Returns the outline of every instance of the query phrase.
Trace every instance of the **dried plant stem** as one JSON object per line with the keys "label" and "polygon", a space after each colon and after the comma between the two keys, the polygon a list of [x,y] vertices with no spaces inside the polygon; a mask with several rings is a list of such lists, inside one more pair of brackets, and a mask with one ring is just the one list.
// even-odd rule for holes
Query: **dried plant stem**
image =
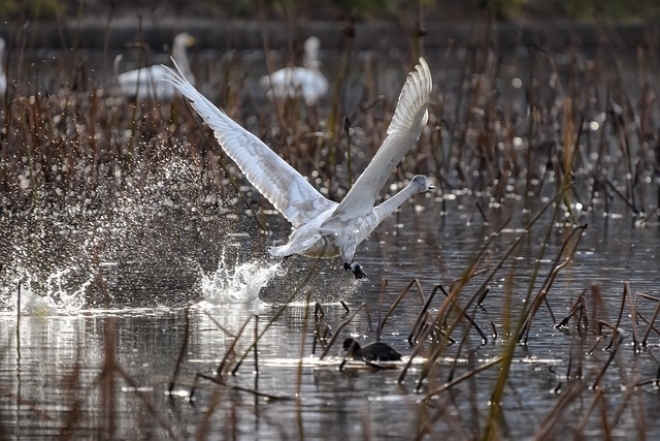
{"label": "dried plant stem", "polygon": [[[383,328],[388,319],[395,309],[403,299],[408,293],[414,284],[417,288],[422,302],[424,302],[423,290],[422,289],[418,279],[413,279],[399,295],[390,307],[387,312],[379,322],[377,327],[376,334],[376,341],[380,341],[380,336]],[[383,290],[387,284],[385,280],[385,282],[383,286]]]}
{"label": "dried plant stem", "polygon": [[640,293],[636,296],[649,300],[654,301],[656,304],[651,320],[646,320],[641,313],[637,312],[637,316],[647,323],[647,327],[642,337],[641,342],[643,346],[646,346],[650,332],[653,330],[660,336],[660,332],[655,328],[654,324],[657,318],[660,313],[660,299],[656,297],[647,295],[643,293]]}
{"label": "dried plant stem", "polygon": [[309,303],[310,305],[311,291],[306,294],[305,309],[302,325],[299,360],[297,364],[296,381],[296,390],[295,394],[296,402],[296,416],[299,438],[300,440],[304,439],[304,421],[303,416],[302,395],[303,373],[303,365],[305,350],[305,344],[308,326],[309,314],[310,310]]}
{"label": "dried plant stem", "polygon": [[[516,346],[517,339],[510,339],[507,343],[503,355],[503,360],[497,382],[491,395],[490,406],[490,412],[486,423],[486,427],[483,435],[483,439],[491,439],[497,436],[502,418],[502,408],[501,404],[505,385],[507,381]],[[541,208],[535,217],[532,219],[523,233],[510,248],[510,250],[503,258],[507,257],[513,249],[529,231],[531,227],[540,217],[543,212],[560,198],[561,198],[568,187],[563,187],[562,191],[557,193],[554,198]],[[524,312],[520,317],[513,335],[519,335],[524,325],[525,317]],[[528,304],[534,277],[533,277],[528,291],[527,298],[525,303]],[[547,244],[547,238],[543,245]],[[498,266],[502,265],[502,260]],[[556,210],[553,218],[556,216]]]}
{"label": "dried plant stem", "polygon": [[147,410],[158,422],[161,428],[162,428],[168,433],[170,437],[175,438],[174,432],[173,432],[167,419],[159,413],[149,400],[146,394],[139,389],[139,385],[126,373],[120,365],[116,364],[112,367],[126,383],[133,389],[143,405]]}
{"label": "dried plant stem", "polygon": [[425,322],[428,315],[427,312],[434,297],[436,293],[443,285],[439,284],[435,285],[431,293],[425,303],[422,309],[418,315],[416,320],[407,339],[410,345],[415,345],[419,341],[418,337],[423,329],[423,325]]}
{"label": "dried plant stem", "polygon": [[533,439],[551,439],[553,434],[552,432],[561,426],[561,418],[564,413],[570,409],[570,405],[581,395],[584,386],[582,382],[578,380],[569,383],[569,387],[562,392],[559,398],[551,410],[546,416],[535,432]]}
{"label": "dried plant stem", "polygon": [[598,375],[594,381],[591,387],[592,389],[596,389],[607,369],[616,355],[624,339],[623,335],[621,335],[619,331],[615,329],[616,338],[612,337],[615,343],[610,350],[610,353],[608,359]]}
{"label": "dried plant stem", "polygon": [[424,402],[428,401],[446,390],[450,389],[454,386],[466,380],[495,365],[500,363],[502,361],[502,357],[497,357],[479,366],[473,370],[462,375],[444,384],[438,388],[428,392],[422,400]]}
{"label": "dried plant stem", "polygon": [[[528,339],[531,326],[533,320],[540,307],[542,302],[547,302],[547,295],[560,270],[566,266],[572,259],[583,233],[586,228],[586,224],[575,228],[569,235],[563,244],[559,252],[552,268],[537,295],[532,302],[527,313],[527,318],[523,326],[522,332],[519,337],[525,345]],[[564,262],[559,263],[559,259],[564,255],[564,252],[574,235],[579,233],[578,237],[573,247],[565,258]]]}
{"label": "dried plant stem", "polygon": [[171,395],[172,392],[180,371],[181,366],[186,353],[189,337],[190,329],[189,310],[189,306],[184,309],[184,335],[183,340],[177,359],[174,371],[168,387],[168,393]]}

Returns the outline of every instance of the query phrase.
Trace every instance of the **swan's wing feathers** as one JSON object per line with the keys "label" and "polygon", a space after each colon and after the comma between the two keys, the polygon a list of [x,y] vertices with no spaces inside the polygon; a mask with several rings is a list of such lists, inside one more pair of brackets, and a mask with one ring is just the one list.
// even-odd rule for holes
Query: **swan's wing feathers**
{"label": "swan's wing feathers", "polygon": [[419,63],[409,75],[400,95],[393,118],[387,131],[388,135],[368,166],[342,201],[337,208],[331,219],[336,218],[346,219],[364,215],[371,211],[378,194],[403,157],[418,140],[428,120],[428,105],[432,88],[432,79],[428,65],[424,59],[420,58]]}
{"label": "swan's wing feathers", "polygon": [[197,102],[191,104],[214,130],[214,135],[230,157],[241,169],[249,181],[296,227],[317,216],[336,204],[326,199],[319,193],[293,168],[264,144],[255,136],[234,122],[225,113],[222,118],[217,119],[207,113],[205,107]]}
{"label": "swan's wing feathers", "polygon": [[419,58],[419,64],[415,66],[415,71],[410,73],[399,97],[393,118],[387,131],[388,134],[392,134],[398,131],[409,131],[417,128],[421,131],[428,121],[428,105],[432,88],[432,80],[429,67],[424,58]]}
{"label": "swan's wing feathers", "polygon": [[238,124],[204,97],[180,74],[167,69],[166,81],[170,82],[185,96],[190,100],[192,106],[214,131],[214,135],[224,150],[236,163],[251,183],[296,227],[304,223],[336,205],[336,203],[325,198],[317,191],[292,167],[276,154],[258,138]]}

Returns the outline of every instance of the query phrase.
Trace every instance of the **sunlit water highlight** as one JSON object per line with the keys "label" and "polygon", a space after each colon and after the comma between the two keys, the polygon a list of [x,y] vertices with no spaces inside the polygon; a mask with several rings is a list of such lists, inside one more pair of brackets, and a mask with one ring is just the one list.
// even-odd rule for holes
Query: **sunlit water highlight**
{"label": "sunlit water highlight", "polygon": [[[407,204],[360,246],[356,256],[371,278],[357,283],[336,258],[320,262],[298,257],[282,263],[267,258],[267,246],[288,236],[289,227],[270,209],[272,237],[259,234],[251,209],[245,211],[240,204],[226,205],[221,195],[207,194],[197,186],[202,178],[197,164],[175,160],[163,162],[161,170],[141,170],[138,163],[133,176],[125,177],[126,187],[107,197],[112,205],[106,213],[88,212],[86,194],[70,200],[66,214],[40,213],[33,219],[2,219],[0,291],[1,382],[0,429],[8,437],[45,440],[59,435],[80,404],[77,434],[80,438],[103,438],[109,419],[99,380],[108,346],[137,387],[119,379],[114,412],[118,438],[191,439],[209,414],[208,437],[226,439],[228,427],[248,439],[396,439],[412,437],[423,416],[418,407],[424,388],[441,385],[502,353],[505,347],[504,320],[509,313],[514,320],[524,303],[534,269],[540,264],[540,276],[532,289],[536,290],[549,271],[570,226],[560,221],[535,227],[490,285],[490,292],[482,307],[471,312],[488,333],[489,343],[482,345],[480,336],[470,331],[465,350],[439,358],[429,383],[417,394],[414,383],[424,369],[424,358],[416,358],[403,387],[395,382],[412,350],[406,340],[422,303],[415,293],[407,297],[389,319],[380,338],[404,354],[404,361],[382,371],[351,360],[340,373],[342,353],[337,342],[322,362],[312,353],[315,302],[325,308],[322,320],[335,330],[348,316],[339,301],[345,301],[352,310],[365,303],[371,315],[360,314],[340,332],[373,342],[375,323],[412,279],[418,279],[426,296],[437,282],[447,286],[462,276],[494,229],[482,222],[474,202],[493,209],[488,214],[493,225],[515,212],[515,219],[493,243],[488,269],[525,229],[519,195],[510,193],[509,203],[492,202],[489,195],[472,195],[467,191],[434,196]],[[637,227],[622,204],[615,204],[609,213],[585,213],[579,210],[580,220],[590,224],[573,262],[561,272],[549,294],[555,316],[562,317],[582,291],[594,284],[601,288],[607,312],[602,317],[613,321],[620,306],[623,281],[630,281],[633,291],[656,295],[660,234],[653,220]],[[587,355],[587,347],[579,347],[571,359],[572,336],[555,329],[551,314],[544,307],[536,317],[527,347],[517,347],[504,404],[510,439],[528,438],[557,402],[557,385],[565,380],[566,367],[580,358],[587,380],[591,382],[611,354],[601,348]],[[491,368],[439,398],[435,434],[476,439],[489,411],[487,406],[498,371]],[[633,354],[629,338],[601,385],[615,407],[622,402],[622,383],[656,375],[658,338],[653,332],[647,350]],[[302,407],[291,401],[261,400],[199,380],[194,407],[188,402],[197,372],[212,376],[245,322],[249,322],[235,349],[236,357],[248,354],[237,376],[226,377],[227,384],[290,398],[301,397]],[[653,416],[659,412],[656,388],[639,388],[637,406]],[[623,440],[635,431],[635,416],[628,412],[613,435]],[[249,349],[255,333],[274,320],[258,346],[258,376]],[[171,402],[168,385],[185,342],[185,352]],[[601,434],[602,422],[594,418],[584,433]],[[553,229],[545,255],[538,254],[548,228]],[[647,418],[649,437],[660,433],[654,418]],[[574,415],[584,414],[588,400],[570,408]],[[646,318],[652,316],[655,304],[640,305]],[[500,335],[495,340],[487,326],[492,321]],[[442,197],[447,203],[447,213],[439,214]],[[298,295],[284,307],[283,303],[292,292]],[[21,293],[20,318],[17,312],[19,284]],[[630,336],[630,321],[622,325]],[[28,186],[27,173],[20,182]],[[505,307],[508,294],[513,305]],[[120,169],[110,175],[123,176]]]}
{"label": "sunlit water highlight", "polygon": [[[317,344],[315,356],[311,356],[314,301],[321,301],[326,314],[323,320],[334,328],[347,316],[337,299],[345,300],[353,308],[366,301],[374,323],[415,275],[427,293],[433,284],[458,278],[487,235],[474,223],[467,225],[456,206],[452,217],[437,225],[417,223],[413,204],[405,206],[399,216],[386,222],[357,252],[371,278],[359,284],[333,260],[322,261],[305,287],[311,305],[303,294],[281,312],[281,302],[290,292],[282,284],[296,285],[308,275],[315,262],[304,258],[281,264],[262,255],[228,255],[221,242],[215,243],[216,259],[207,252],[200,264],[188,265],[191,281],[184,288],[167,274],[163,280],[160,263],[145,273],[144,261],[105,258],[85,277],[81,268],[93,268],[89,263],[46,272],[39,281],[20,271],[2,287],[7,303],[2,335],[5,346],[4,368],[8,387],[20,384],[21,394],[30,393],[35,403],[72,399],[77,392],[61,382],[44,389],[36,379],[49,377],[52,369],[67,372],[80,362],[92,373],[101,369],[105,330],[112,318],[118,329],[116,348],[119,363],[131,373],[139,388],[122,385],[118,404],[120,417],[128,422],[143,405],[134,397],[137,391],[147,394],[156,406],[166,406],[167,389],[184,336],[184,317],[190,324],[187,351],[172,395],[182,419],[171,423],[181,436],[189,425],[197,426],[199,415],[186,401],[196,372],[212,375],[234,339],[217,328],[211,317],[230,332],[237,332],[249,317],[258,313],[260,329],[280,312],[259,345],[259,377],[254,377],[251,352],[236,376],[228,378],[228,384],[252,389],[256,380],[260,391],[277,397],[294,398],[299,380],[305,409],[305,431],[307,439],[327,439],[328,427],[342,427],[333,439],[352,438],[364,432],[358,416],[368,414],[379,437],[407,433],[414,426],[415,412],[401,413],[418,405],[423,395],[403,393],[394,382],[411,354],[405,339],[420,307],[414,295],[403,302],[388,321],[381,338],[404,354],[404,361],[384,369],[373,369],[353,360],[338,371],[343,355],[337,344],[322,361],[318,357],[322,348]],[[562,273],[552,290],[554,314],[565,313],[574,298],[593,280],[599,284],[614,314],[618,307],[622,280],[630,280],[636,289],[653,293],[654,258],[659,253],[656,229],[617,228],[617,237],[590,228],[572,265]],[[557,397],[553,391],[564,379],[571,337],[554,329],[545,309],[539,313],[529,343],[512,364],[510,378],[518,396],[525,396],[525,415],[545,415]],[[153,288],[142,285],[132,288],[126,275],[133,268],[139,271],[134,274],[163,291],[173,280],[172,293],[195,300],[172,307],[131,305],[130,300],[111,308],[80,303],[95,283],[94,274],[103,273],[113,294],[135,289],[147,296]],[[272,398],[259,404],[257,414],[232,400],[225,404],[227,411],[238,405],[238,428],[259,437],[294,436],[291,431],[272,423],[272,417],[284,421],[295,418],[295,409]],[[454,364],[460,373],[493,359],[504,348],[501,338],[482,346],[476,333],[463,357],[448,356],[439,358],[439,374]],[[515,253],[515,310],[521,306],[528,281],[527,271],[540,262],[542,268],[551,268],[552,256],[538,260],[536,244],[542,239],[534,238]],[[473,315],[481,325],[492,320],[500,327],[506,280],[497,278],[482,309]],[[34,424],[30,409],[17,411],[2,406],[3,418],[37,438],[51,432],[46,423]],[[471,399],[487,404],[496,368],[475,377],[476,397],[451,403],[456,412],[469,412]],[[363,313],[341,332],[368,342],[375,337]],[[195,400],[197,408],[209,409],[215,386],[199,379]],[[239,356],[249,349],[254,327],[249,323],[236,349]],[[608,356],[601,350],[586,358],[586,364],[597,371]],[[409,371],[410,387],[424,369],[424,358],[416,358]],[[15,307],[17,284],[21,280],[22,319],[16,329]],[[85,407],[90,421],[100,422],[101,408],[91,402]],[[637,371],[650,376],[657,366],[641,357]],[[608,376],[603,385],[610,391],[620,387],[617,376]],[[435,200],[424,201],[426,215],[437,216]],[[503,234],[502,247],[495,246],[494,252],[507,247],[516,231]],[[561,238],[551,242],[547,257],[557,252]],[[41,403],[39,410],[54,418],[55,410]],[[511,428],[513,434],[525,434],[524,424]],[[513,410],[523,404],[514,398],[506,403]],[[433,398],[432,402],[446,404],[447,395]],[[388,288],[383,293],[380,278],[388,278]],[[432,384],[442,384],[445,376],[439,375]],[[188,248],[201,247],[202,243],[188,242]],[[654,408],[651,389],[647,406]],[[307,319],[307,336],[300,335]],[[632,271],[627,262],[637,262]],[[620,425],[622,435],[629,425]],[[657,337],[650,344],[657,347]]]}

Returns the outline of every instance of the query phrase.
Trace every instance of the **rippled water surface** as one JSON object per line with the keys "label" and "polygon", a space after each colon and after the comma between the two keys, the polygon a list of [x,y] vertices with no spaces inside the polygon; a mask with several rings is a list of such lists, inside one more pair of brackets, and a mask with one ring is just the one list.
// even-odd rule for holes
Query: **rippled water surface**
{"label": "rippled water surface", "polygon": [[[554,181],[534,189],[536,195],[526,213],[519,188],[507,193],[499,205],[486,196],[460,190],[415,196],[359,246],[356,255],[369,277],[359,282],[341,268],[340,258],[320,261],[295,256],[283,262],[269,258],[267,248],[286,240],[290,230],[286,221],[247,189],[248,209],[234,194],[208,195],[195,184],[203,180],[189,164],[165,160],[164,170],[124,181],[121,194],[95,196],[108,206],[89,214],[80,200],[50,213],[36,210],[26,217],[5,210],[0,220],[0,433],[10,439],[94,438],[99,439],[416,439],[416,434],[430,432],[430,439],[480,439],[488,423],[500,372],[498,358],[505,354],[523,312],[548,279],[553,281],[532,322],[526,345],[515,345],[502,396],[502,438],[521,439],[544,435],[557,438],[573,432],[595,438],[659,437],[657,386],[643,381],[657,377],[658,330],[655,321],[660,250],[660,230],[656,215],[640,223],[619,198],[611,198],[606,214],[601,200],[588,215],[575,203],[572,218],[564,206],[551,205],[527,232],[526,226],[555,192]],[[467,308],[473,327],[464,320],[452,332],[453,341],[429,368],[429,338],[406,368],[414,349],[407,340],[424,303],[439,283],[448,290],[466,279],[457,301],[460,307],[476,294],[483,294],[481,305]],[[387,316],[380,338],[403,354],[403,362],[377,367],[356,360],[343,365],[342,341],[350,336],[365,344],[378,338],[377,324]],[[322,359],[323,346],[313,335],[327,325],[337,336]],[[578,224],[586,226],[573,257],[561,247],[570,236],[576,244]],[[527,114],[520,90],[510,90],[513,113]],[[617,350],[606,350],[617,322],[624,340]],[[578,304],[584,307],[563,329],[554,326]],[[441,337],[461,311],[455,307],[436,332]],[[443,305],[444,293],[437,291],[429,310],[432,318]],[[635,353],[632,338],[648,334],[648,346]],[[448,66],[441,81],[459,74]],[[398,57],[394,77],[404,79]],[[258,60],[244,59],[264,69],[263,53]],[[636,328],[631,319],[633,308],[639,313]],[[201,53],[197,67],[213,54]],[[631,293],[622,304],[625,282]],[[393,308],[396,299],[409,288],[405,297]],[[255,74],[246,87],[257,87]],[[477,291],[493,271],[484,291]],[[619,162],[618,151],[607,161]],[[647,202],[658,195],[644,194]]]}
{"label": "rippled water surface", "polygon": [[[165,437],[184,438],[206,433],[213,438],[235,435],[242,439],[355,439],[369,434],[383,440],[412,436],[424,416],[418,404],[426,392],[445,382],[455,361],[456,377],[499,355],[504,347],[501,336],[493,341],[491,321],[502,334],[505,316],[518,317],[549,224],[540,220],[495,277],[482,307],[471,314],[490,339],[484,346],[477,332],[471,331],[460,356],[453,345],[436,365],[428,382],[418,394],[414,389],[424,360],[413,363],[402,386],[395,383],[403,368],[372,369],[354,361],[340,371],[342,339],[350,335],[366,341],[375,339],[375,324],[411,280],[418,279],[426,297],[436,283],[447,285],[461,276],[493,230],[483,223],[471,197],[448,198],[444,217],[438,195],[409,202],[360,246],[356,257],[364,266],[370,279],[356,283],[336,259],[319,262],[296,257],[282,263],[267,258],[262,246],[287,235],[286,227],[274,229],[269,237],[260,236],[250,221],[229,220],[221,216],[204,220],[164,214],[143,224],[104,225],[120,230],[90,248],[87,234],[96,221],[81,226],[85,232],[62,232],[52,219],[35,223],[4,220],[13,233],[2,239],[4,311],[1,325],[2,432],[23,439],[43,439],[70,432],[82,437],[114,433],[117,438]],[[660,246],[658,225],[635,227],[624,213],[620,216],[583,218],[589,225],[572,262],[560,272],[547,298],[554,314],[561,319],[581,292],[594,284],[600,288],[608,320],[615,320],[626,280],[633,291],[655,294]],[[517,347],[504,404],[510,437],[531,436],[556,402],[555,388],[564,380],[572,338],[555,329],[547,308],[542,307],[534,322],[527,347]],[[489,368],[437,398],[435,432],[474,437],[484,425],[497,368]],[[212,377],[243,324],[256,315],[259,330],[258,359],[250,351],[235,376],[225,376],[222,387],[198,378],[193,402],[187,399],[198,372]],[[622,382],[655,375],[657,335],[653,332],[648,349],[635,356],[628,338],[603,383],[605,390],[617,390]],[[382,339],[401,352],[405,361],[412,351],[405,340],[422,306],[415,291],[405,298],[384,325]],[[344,328],[325,359],[312,355],[315,301],[323,306],[325,322],[335,330],[348,315],[340,300],[353,309],[366,302],[372,319],[361,313]],[[523,216],[517,216],[495,241],[485,268],[492,268],[522,231]],[[536,288],[546,276],[569,229],[555,227],[540,267]],[[581,358],[587,380],[591,382],[610,354],[600,349]],[[236,346],[230,364],[243,355],[254,338],[255,319],[251,319]],[[650,385],[635,398],[650,416],[659,410],[655,390]],[[621,437],[637,423],[630,417],[614,431]],[[466,298],[479,284],[471,281],[464,289]],[[167,391],[178,365],[179,369],[171,396]],[[301,286],[294,303],[282,303]],[[131,241],[147,233],[153,238],[147,242]],[[585,340],[583,351],[596,340],[593,335]],[[256,390],[268,396],[259,396],[236,388]],[[650,317],[654,305],[641,306]],[[624,397],[613,393],[615,407]],[[492,215],[503,219],[505,213],[494,210]],[[17,311],[19,281],[21,316]],[[284,225],[275,215],[271,224]],[[511,307],[505,307],[510,289]]]}

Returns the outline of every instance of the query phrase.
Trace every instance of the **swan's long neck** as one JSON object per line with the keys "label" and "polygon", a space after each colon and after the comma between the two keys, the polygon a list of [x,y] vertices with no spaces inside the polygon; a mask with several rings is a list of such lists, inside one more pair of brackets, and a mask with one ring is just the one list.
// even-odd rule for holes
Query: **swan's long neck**
{"label": "swan's long neck", "polygon": [[320,70],[320,64],[318,56],[318,49],[314,46],[310,45],[306,45],[306,46],[303,58],[303,66],[309,69]]}
{"label": "swan's long neck", "polygon": [[194,85],[194,77],[187,57],[185,44],[181,44],[176,41],[173,48],[172,57],[176,62],[179,67],[182,74],[190,83]]}
{"label": "swan's long neck", "polygon": [[411,182],[404,188],[395,195],[373,208],[373,211],[377,217],[379,223],[393,213],[408,199],[413,195],[421,191],[418,185],[413,182]]}

